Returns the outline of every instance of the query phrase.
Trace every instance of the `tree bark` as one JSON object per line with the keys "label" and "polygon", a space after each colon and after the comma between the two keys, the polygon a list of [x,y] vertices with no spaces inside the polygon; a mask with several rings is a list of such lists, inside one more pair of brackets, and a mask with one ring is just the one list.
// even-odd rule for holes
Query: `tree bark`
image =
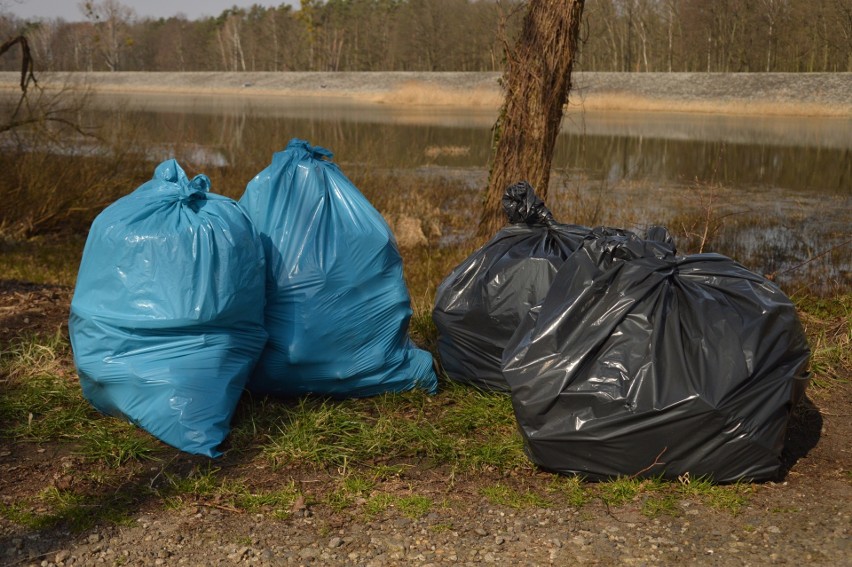
{"label": "tree bark", "polygon": [[546,199],[554,147],[560,129],[564,105],[567,101],[571,85],[571,74],[577,50],[584,0],[531,0],[516,45],[507,52],[507,64],[503,79],[505,98],[499,117],[494,128],[495,150],[478,231],[479,236],[489,237],[506,223],[501,201],[505,188],[523,179],[530,183],[542,199]]}

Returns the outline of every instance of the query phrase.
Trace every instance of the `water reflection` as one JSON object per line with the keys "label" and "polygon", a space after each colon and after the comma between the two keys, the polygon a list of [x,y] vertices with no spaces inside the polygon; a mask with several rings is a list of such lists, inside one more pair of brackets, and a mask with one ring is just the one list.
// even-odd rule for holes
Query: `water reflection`
{"label": "water reflection", "polygon": [[[554,154],[554,168],[580,170],[608,181],[651,179],[661,183],[698,181],[738,185],[776,187],[793,190],[852,192],[852,118],[744,117],[651,113],[584,113],[574,108],[567,116]],[[426,165],[487,168],[495,113],[481,109],[403,108],[339,100],[256,97],[241,98],[214,96],[116,95],[96,98],[99,111],[89,119],[96,122],[116,112],[138,115],[147,127],[147,139],[154,144],[166,144],[176,136],[193,135],[196,144],[224,149],[249,146],[265,160],[293,137],[301,137],[334,150],[339,161],[369,163],[377,167],[414,167]],[[244,151],[214,159],[245,159]],[[436,152],[434,148],[466,148],[457,152]]]}
{"label": "water reflection", "polygon": [[[701,217],[708,192],[714,194],[713,213],[719,221],[714,228],[714,250],[729,255],[756,271],[781,274],[779,278],[808,278],[826,281],[827,286],[851,288],[852,244],[845,244],[852,231],[852,118],[740,117],[654,113],[585,113],[573,108],[567,117],[554,154],[555,179],[574,187],[568,191],[552,187],[553,198],[573,199],[576,194],[595,192],[609,213],[595,220],[603,223],[668,224],[688,235],[688,224]],[[414,171],[429,175],[460,175],[481,180],[488,168],[494,111],[433,108],[404,108],[321,99],[203,96],[112,95],[96,97],[91,111],[81,119],[93,125],[126,121],[136,124],[135,140],[153,162],[170,156],[189,163],[196,170],[238,163],[258,172],[293,136],[330,148],[344,171],[351,166]]]}
{"label": "water reflection", "polygon": [[822,191],[852,193],[852,157],[849,149],[793,145],[763,144],[745,144],[722,140],[682,140],[611,135],[607,136],[591,135],[562,135],[559,140],[555,162],[557,166],[579,168],[612,182],[637,179],[654,179],[662,183],[695,181],[730,185],[775,187],[792,190]]}

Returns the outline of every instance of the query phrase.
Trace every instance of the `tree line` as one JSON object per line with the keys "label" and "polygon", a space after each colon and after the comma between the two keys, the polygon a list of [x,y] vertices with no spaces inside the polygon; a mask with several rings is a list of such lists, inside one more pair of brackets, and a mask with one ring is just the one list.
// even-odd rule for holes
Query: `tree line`
{"label": "tree line", "polygon": [[[512,45],[519,33],[527,5],[519,0],[304,0],[297,6],[229,8],[217,16],[191,20],[179,15],[167,18],[140,18],[119,0],[80,1],[80,21],[53,19],[28,21],[0,11],[0,40],[23,35],[27,38],[38,70],[54,71],[504,71],[506,46]],[[690,72],[852,72],[852,0],[586,0],[575,71]],[[0,60],[0,70],[19,70],[21,61],[8,53]]]}

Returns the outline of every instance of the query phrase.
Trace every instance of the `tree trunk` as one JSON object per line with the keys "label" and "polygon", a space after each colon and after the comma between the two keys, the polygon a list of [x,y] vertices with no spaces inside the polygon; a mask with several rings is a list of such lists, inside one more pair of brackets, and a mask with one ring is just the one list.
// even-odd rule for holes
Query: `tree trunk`
{"label": "tree trunk", "polygon": [[498,120],[494,127],[495,151],[478,232],[480,236],[489,236],[501,228],[505,222],[501,201],[505,188],[523,179],[531,184],[542,199],[546,199],[554,147],[561,125],[563,107],[567,100],[571,85],[571,73],[577,49],[584,0],[530,0],[518,41],[507,54],[507,64],[503,79],[505,98]]}

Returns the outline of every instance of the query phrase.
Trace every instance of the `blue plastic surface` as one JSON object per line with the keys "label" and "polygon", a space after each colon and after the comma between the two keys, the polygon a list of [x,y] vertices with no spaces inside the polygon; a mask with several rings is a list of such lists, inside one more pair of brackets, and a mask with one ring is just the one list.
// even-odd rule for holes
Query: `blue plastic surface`
{"label": "blue plastic surface", "polygon": [[251,391],[286,396],[313,393],[341,397],[360,397],[419,388],[434,392],[438,387],[431,354],[415,347],[409,338],[410,298],[403,277],[401,258],[394,238],[383,218],[332,161],[329,151],[294,138],[284,151],[275,154],[271,164],[250,181],[240,202],[253,221],[264,242],[268,266],[266,323],[270,338],[248,386]]}
{"label": "blue plastic surface", "polygon": [[202,174],[190,181],[175,159],[159,164],[152,179],[105,209],[93,222],[83,254],[71,308],[70,333],[74,356],[84,395],[99,411],[128,419],[165,442],[184,451],[213,457],[220,454],[217,447],[229,433],[230,422],[250,372],[259,357],[267,337],[263,322],[265,287],[265,261],[261,241],[250,220],[234,200],[209,192],[210,180]]}

